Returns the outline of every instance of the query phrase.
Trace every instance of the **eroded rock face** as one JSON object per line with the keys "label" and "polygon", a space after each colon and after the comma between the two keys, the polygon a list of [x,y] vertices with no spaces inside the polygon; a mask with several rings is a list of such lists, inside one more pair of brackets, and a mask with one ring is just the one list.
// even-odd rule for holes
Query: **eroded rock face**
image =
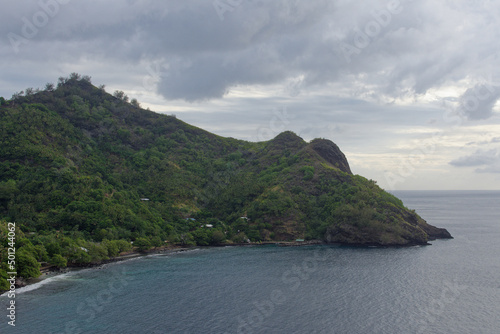
{"label": "eroded rock face", "polygon": [[310,144],[314,151],[329,163],[334,166],[340,169],[340,170],[349,174],[352,174],[349,164],[345,156],[336,144],[329,140],[325,139],[314,139]]}
{"label": "eroded rock face", "polygon": [[[383,196],[380,189],[371,188],[370,184],[361,184],[353,187],[354,182],[351,178],[352,173],[346,157],[337,145],[328,139],[315,139],[308,143],[294,133],[287,130],[267,143],[266,160],[276,163],[286,150],[290,156],[296,154],[303,160],[315,165],[315,173],[325,173],[322,177],[334,177],[336,170],[346,173],[340,178],[346,187],[352,187],[347,204],[344,209],[348,212],[352,211],[353,216],[347,219],[342,217],[342,210],[338,213],[333,213],[333,222],[327,229],[322,238],[326,243],[335,243],[347,245],[372,246],[400,246],[427,245],[430,240],[445,238],[452,238],[447,230],[430,225],[413,211],[406,209],[398,199],[387,196],[385,200],[376,199]],[[297,226],[285,228],[283,222],[288,220],[284,217],[273,222],[275,236],[283,240],[297,238],[303,235],[304,231]],[[318,196],[322,195],[314,186],[315,179],[310,179],[313,184],[308,184],[302,179],[298,183],[305,193],[309,191],[311,195]],[[373,196],[371,214],[367,214],[365,202],[359,200],[358,196],[362,197]],[[336,188],[331,188],[325,192],[336,192]],[[300,213],[294,218],[299,220]],[[333,174],[327,174],[327,169]],[[377,215],[372,213],[377,211]]]}
{"label": "eroded rock face", "polygon": [[387,224],[382,228],[376,225],[364,224],[357,226],[351,223],[340,223],[327,228],[324,239],[327,243],[335,243],[347,245],[366,246],[400,246],[429,245],[428,241],[439,239],[453,239],[451,235],[446,229],[433,226],[429,224],[424,220],[413,212],[393,207],[392,210],[396,210],[401,220],[396,224]]}
{"label": "eroded rock face", "polygon": [[404,231],[378,230],[361,228],[348,224],[344,224],[339,226],[333,226],[327,229],[325,236],[325,241],[328,243],[337,243],[346,245],[367,246],[402,246],[427,245],[429,239],[427,234],[420,229],[415,228]]}
{"label": "eroded rock face", "polygon": [[428,235],[429,236],[429,240],[442,239],[453,239],[453,238],[449,232],[445,229],[444,228],[440,228],[430,225],[427,224],[427,227],[423,228],[424,230]]}

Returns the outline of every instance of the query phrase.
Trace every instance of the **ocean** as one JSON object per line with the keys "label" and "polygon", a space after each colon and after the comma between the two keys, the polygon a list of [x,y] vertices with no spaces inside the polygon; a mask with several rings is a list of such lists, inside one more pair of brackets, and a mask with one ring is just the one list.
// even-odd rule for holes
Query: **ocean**
{"label": "ocean", "polygon": [[319,245],[298,247],[263,246],[200,248],[178,253],[148,256],[64,274],[18,290],[16,298],[16,327],[7,325],[7,304],[9,300],[5,295],[0,297],[0,333],[218,333],[351,333],[355,334],[394,333],[499,333],[500,323],[500,191],[399,191],[394,193],[431,224],[448,229],[455,239],[431,241],[431,246],[400,248],[363,248]]}

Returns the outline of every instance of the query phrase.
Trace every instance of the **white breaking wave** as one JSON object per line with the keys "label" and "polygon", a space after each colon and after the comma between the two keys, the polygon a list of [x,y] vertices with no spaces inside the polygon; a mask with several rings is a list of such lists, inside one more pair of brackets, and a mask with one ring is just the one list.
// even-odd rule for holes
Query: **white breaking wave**
{"label": "white breaking wave", "polygon": [[[50,277],[44,279],[39,282],[25,286],[26,287],[17,288],[16,291],[16,295],[24,293],[35,290],[47,284],[55,281],[67,279],[69,275],[75,274],[71,272],[67,272],[69,273],[66,273]],[[8,292],[5,293],[0,296],[6,296]]]}

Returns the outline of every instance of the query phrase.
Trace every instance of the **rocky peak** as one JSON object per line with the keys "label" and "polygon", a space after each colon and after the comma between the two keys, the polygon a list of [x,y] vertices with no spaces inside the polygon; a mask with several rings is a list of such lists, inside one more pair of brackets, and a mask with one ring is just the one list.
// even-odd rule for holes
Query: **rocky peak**
{"label": "rocky peak", "polygon": [[329,140],[325,139],[314,139],[310,144],[311,148],[321,157],[326,160],[330,164],[338,168],[342,171],[347,173],[352,174],[349,164],[345,156],[336,144]]}

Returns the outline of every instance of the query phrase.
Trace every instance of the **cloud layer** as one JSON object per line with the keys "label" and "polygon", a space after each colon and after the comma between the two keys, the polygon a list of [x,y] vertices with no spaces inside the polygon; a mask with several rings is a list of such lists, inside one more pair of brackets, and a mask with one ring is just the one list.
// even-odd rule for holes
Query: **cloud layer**
{"label": "cloud layer", "polygon": [[495,148],[490,150],[478,150],[470,155],[464,156],[454,160],[449,163],[452,165],[458,167],[478,167],[475,172],[482,173],[500,173],[500,150]]}
{"label": "cloud layer", "polygon": [[[300,1],[282,0],[268,1],[232,0],[208,1],[200,0],[159,2],[155,1],[84,1],[41,0],[9,4],[9,15],[3,18],[0,24],[5,40],[2,55],[8,58],[14,57],[70,60],[79,54],[89,57],[106,57],[120,62],[161,61],[168,70],[161,76],[158,90],[165,98],[192,101],[220,98],[236,87],[257,84],[282,84],[295,81],[295,91],[333,83],[356,86],[355,95],[385,95],[392,99],[426,93],[430,89],[471,77],[490,73],[493,69],[491,61],[498,52],[498,43],[493,43],[499,30],[499,6],[491,1],[418,1],[402,0],[374,1],[362,6],[356,1],[338,1],[320,0]],[[484,103],[485,110],[471,116],[472,119],[488,117],[491,105],[499,98],[497,93]],[[22,37],[13,42],[8,33]],[[463,93],[465,99],[474,86]]]}
{"label": "cloud layer", "polygon": [[[321,136],[335,140],[345,150],[370,162],[355,158],[354,168],[383,180],[383,172],[398,167],[390,156],[405,160],[421,137],[433,133],[441,133],[436,145],[442,148],[442,159],[428,153],[423,165],[440,160],[440,167],[419,167],[422,173],[458,173],[456,167],[483,161],[477,168],[485,174],[495,172],[496,162],[486,163],[495,148],[478,144],[485,136],[494,137],[499,125],[500,73],[498,68],[500,23],[500,3],[493,0],[420,1],[398,0],[355,1],[349,0],[174,0],[161,2],[152,0],[85,0],[28,0],[7,3],[0,14],[1,58],[0,94],[6,97],[29,86],[39,86],[74,71],[92,76],[95,81],[126,92],[154,110],[178,114],[180,118],[224,135],[252,139],[272,136],[283,127],[294,130],[308,139]],[[269,125],[277,110],[288,109],[290,119],[273,130]],[[472,151],[462,152],[465,145]]]}

